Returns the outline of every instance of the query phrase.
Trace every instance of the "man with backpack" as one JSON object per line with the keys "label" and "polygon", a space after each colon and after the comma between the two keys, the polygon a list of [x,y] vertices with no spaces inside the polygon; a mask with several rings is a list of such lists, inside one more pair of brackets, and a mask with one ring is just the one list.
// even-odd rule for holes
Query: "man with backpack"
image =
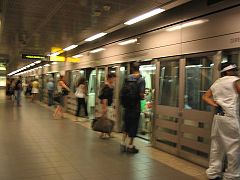
{"label": "man with backpack", "polygon": [[[137,134],[140,116],[140,100],[144,98],[145,82],[145,81],[141,76],[139,69],[140,64],[136,62],[132,64],[131,71],[132,69],[132,74],[131,74],[126,78],[121,91],[120,96],[121,103],[124,109],[124,118],[123,134],[122,141],[120,147],[120,151],[123,152],[134,153],[138,153],[139,151],[133,144],[134,138],[135,138]],[[129,140],[128,145],[126,142],[127,138],[129,138]]]}

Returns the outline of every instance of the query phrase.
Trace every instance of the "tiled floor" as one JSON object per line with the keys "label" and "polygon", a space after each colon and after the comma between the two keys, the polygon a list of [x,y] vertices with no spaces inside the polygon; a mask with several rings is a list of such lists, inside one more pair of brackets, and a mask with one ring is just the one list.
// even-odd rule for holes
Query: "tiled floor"
{"label": "tiled floor", "polygon": [[38,104],[29,102],[25,99],[21,107],[14,106],[11,101],[5,99],[3,91],[0,91],[0,176],[0,180],[72,180],[175,180],[205,179],[204,169],[193,164],[152,148],[145,142],[138,140],[137,143],[141,150],[139,154],[134,155],[122,154],[119,151],[119,135],[114,133],[115,138],[104,140],[99,139],[97,134],[83,125],[88,126],[88,123],[77,123],[70,121],[72,117],[68,115],[68,119],[56,120],[52,120],[52,111]]}

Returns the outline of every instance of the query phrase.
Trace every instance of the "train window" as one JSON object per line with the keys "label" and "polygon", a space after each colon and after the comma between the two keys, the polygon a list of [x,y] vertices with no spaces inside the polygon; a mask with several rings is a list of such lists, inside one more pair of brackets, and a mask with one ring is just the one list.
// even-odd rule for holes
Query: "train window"
{"label": "train window", "polygon": [[222,56],[222,62],[224,62],[228,61],[235,64],[239,67],[240,67],[240,50],[238,49],[235,49],[231,50],[227,50],[223,51]]}
{"label": "train window", "polygon": [[179,91],[179,60],[171,60],[173,61],[167,60],[169,61],[161,61],[160,64],[160,76],[159,81],[160,86],[159,91],[159,105],[165,105],[169,106],[178,107]]}
{"label": "train window", "polygon": [[202,96],[210,87],[212,83],[213,65],[213,56],[208,55],[210,56],[195,57],[186,59],[185,74],[185,85],[184,104],[184,108],[187,109],[194,109],[206,111],[211,111],[211,107],[202,101]]}

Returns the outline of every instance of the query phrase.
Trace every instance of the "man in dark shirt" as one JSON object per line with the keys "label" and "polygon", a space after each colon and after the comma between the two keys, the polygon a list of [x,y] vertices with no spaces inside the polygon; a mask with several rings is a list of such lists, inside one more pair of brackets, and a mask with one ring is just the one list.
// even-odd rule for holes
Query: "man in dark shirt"
{"label": "man in dark shirt", "polygon": [[17,80],[15,85],[16,97],[17,105],[20,106],[21,97],[22,87],[22,78],[23,77],[19,76],[18,80]]}
{"label": "man in dark shirt", "polygon": [[[113,102],[113,93],[115,81],[116,75],[113,73],[109,73],[107,77],[107,81],[101,91],[100,95],[99,96],[100,101],[101,99],[102,109],[102,116],[108,117],[107,116],[107,112],[108,106],[111,106]],[[110,137],[110,134],[102,133],[101,133],[100,137],[102,138],[106,137]]]}
{"label": "man in dark shirt", "polygon": [[[140,115],[140,100],[144,98],[145,86],[145,81],[141,76],[139,69],[140,64],[136,62],[132,64],[132,74],[128,76],[128,81],[134,81],[138,82],[136,84],[138,87],[139,99],[134,108],[125,108],[124,111],[124,119],[123,134],[122,141],[120,147],[120,151],[123,152],[134,153],[138,153],[139,151],[133,144],[134,138],[136,137],[139,123]],[[129,142],[127,145],[126,142],[127,136],[129,138]]]}

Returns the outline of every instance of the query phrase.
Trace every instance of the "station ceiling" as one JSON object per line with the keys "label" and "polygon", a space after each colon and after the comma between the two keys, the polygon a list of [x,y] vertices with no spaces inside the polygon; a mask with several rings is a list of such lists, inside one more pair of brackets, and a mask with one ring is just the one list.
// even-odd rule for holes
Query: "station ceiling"
{"label": "station ceiling", "polygon": [[95,34],[112,28],[134,17],[142,14],[157,7],[176,2],[178,0],[1,0],[0,3],[0,54],[9,59],[10,65],[17,67],[21,62],[21,53],[42,54],[46,54],[51,51],[51,47],[59,47],[63,48],[85,39]]}

